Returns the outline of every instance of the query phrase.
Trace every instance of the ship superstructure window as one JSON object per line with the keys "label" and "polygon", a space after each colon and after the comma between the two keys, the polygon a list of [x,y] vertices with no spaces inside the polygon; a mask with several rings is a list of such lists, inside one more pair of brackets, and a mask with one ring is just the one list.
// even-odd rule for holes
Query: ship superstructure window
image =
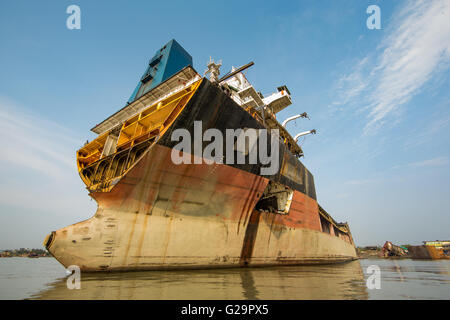
{"label": "ship superstructure window", "polygon": [[149,63],[150,67],[154,68],[153,67],[155,66],[161,61],[162,55],[159,56],[155,58]]}
{"label": "ship superstructure window", "polygon": [[147,73],[143,78],[141,81],[144,85],[145,84],[150,81],[153,77],[150,73]]}
{"label": "ship superstructure window", "polygon": [[262,196],[258,202],[255,207],[256,210],[273,213],[280,214],[288,214],[290,207],[292,203],[293,194],[293,190],[279,183],[274,182],[270,181],[265,190]]}

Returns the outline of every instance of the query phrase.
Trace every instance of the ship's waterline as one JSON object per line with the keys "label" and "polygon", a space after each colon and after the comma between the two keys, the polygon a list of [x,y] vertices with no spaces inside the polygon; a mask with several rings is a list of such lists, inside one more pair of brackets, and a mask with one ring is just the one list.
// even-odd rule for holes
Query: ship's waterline
{"label": "ship's waterline", "polygon": [[[278,92],[266,98],[254,90],[243,74],[236,71],[223,80],[201,78],[189,64],[166,61],[159,56],[164,50],[175,51],[186,57],[181,46],[171,41],[150,61],[146,76],[142,78],[129,104],[93,129],[100,136],[77,151],[77,163],[80,175],[99,207],[92,218],[56,231],[45,239],[45,245],[55,258],[65,266],[76,265],[83,271],[104,271],[286,265],[301,264],[336,263],[356,259],[356,252],[348,224],[336,222],[317,202],[313,176],[298,159],[304,154],[294,139],[275,118],[275,113],[291,104],[289,89],[282,85]],[[225,155],[243,161],[217,161],[213,163],[194,150],[205,150],[209,142],[195,140],[195,136],[202,136],[211,129],[225,137],[227,132],[267,132],[266,136],[257,135],[255,144],[265,152],[266,157],[256,157],[250,152],[243,152],[238,134],[221,146],[210,156]],[[174,162],[172,157],[178,143],[172,139],[175,132],[186,132],[194,154],[184,150],[182,157],[193,161]],[[179,70],[163,81],[148,85],[172,63],[170,70]],[[268,164],[276,169],[263,174]],[[265,160],[269,155],[277,157],[269,163]]]}

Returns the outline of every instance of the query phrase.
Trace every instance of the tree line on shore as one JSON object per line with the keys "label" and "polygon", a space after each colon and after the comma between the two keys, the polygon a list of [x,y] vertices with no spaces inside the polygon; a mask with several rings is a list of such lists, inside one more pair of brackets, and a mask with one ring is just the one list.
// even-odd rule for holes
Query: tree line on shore
{"label": "tree line on shore", "polygon": [[35,248],[31,249],[27,248],[19,248],[21,249],[1,250],[0,251],[0,257],[49,257],[51,256],[49,252],[47,250],[43,249],[39,249]]}

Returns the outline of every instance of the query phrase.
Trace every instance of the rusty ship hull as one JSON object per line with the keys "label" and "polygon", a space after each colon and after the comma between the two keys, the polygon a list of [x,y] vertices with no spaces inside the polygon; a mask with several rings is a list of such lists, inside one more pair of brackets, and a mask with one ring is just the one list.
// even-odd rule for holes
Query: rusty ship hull
{"label": "rusty ship hull", "polygon": [[[350,235],[323,232],[312,176],[296,158],[280,144],[282,163],[278,173],[267,178],[256,174],[259,165],[195,164],[173,164],[171,160],[172,145],[169,137],[171,132],[180,126],[192,128],[193,121],[200,120],[217,128],[229,128],[246,126],[261,127],[259,123],[207,80],[203,78],[195,95],[159,140],[153,143],[127,173],[107,193],[103,189],[91,192],[91,196],[98,202],[98,210],[92,218],[54,232],[46,242],[46,246],[55,258],[65,266],[78,265],[83,271],[170,269],[177,268],[196,268],[298,264],[333,263],[356,259],[355,248]],[[292,204],[288,215],[281,215],[255,210],[255,207],[271,178],[295,188]]]}
{"label": "rusty ship hull", "polygon": [[[337,224],[317,203],[313,176],[298,159],[298,147],[286,131],[280,131],[286,142],[278,145],[279,168],[273,175],[260,175],[263,164],[229,164],[218,162],[210,164],[195,153],[187,154],[193,161],[189,164],[175,164],[171,157],[176,143],[170,138],[176,129],[186,129],[194,135],[194,122],[201,121],[204,130],[214,128],[224,133],[228,129],[248,128],[261,129],[267,126],[266,120],[260,118],[252,108],[243,108],[222,88],[205,78],[198,77],[173,94],[169,94],[139,111],[136,115],[107,130],[77,152],[77,162],[80,175],[93,199],[97,202],[98,208],[93,217],[53,232],[45,239],[44,244],[50,253],[65,267],[76,265],[83,271],[115,271],[181,269],[338,263],[358,259],[348,224]],[[275,185],[291,191],[288,210],[282,214],[266,209],[263,197]],[[131,104],[128,108],[146,104],[151,91]],[[174,76],[165,81],[167,85],[181,81]],[[178,72],[185,78],[190,70],[189,66]]]}

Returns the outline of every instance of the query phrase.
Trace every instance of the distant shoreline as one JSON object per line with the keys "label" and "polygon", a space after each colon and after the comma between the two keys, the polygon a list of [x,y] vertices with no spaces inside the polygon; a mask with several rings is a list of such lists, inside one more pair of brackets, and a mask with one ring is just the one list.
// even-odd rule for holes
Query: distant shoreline
{"label": "distant shoreline", "polygon": [[18,258],[16,257],[23,258],[54,258],[50,255],[47,255],[43,256],[0,256],[0,258]]}
{"label": "distant shoreline", "polygon": [[37,249],[19,248],[21,249],[4,250],[0,251],[0,258],[19,257],[35,258],[44,257],[51,257],[51,255],[47,250],[41,249]]}

